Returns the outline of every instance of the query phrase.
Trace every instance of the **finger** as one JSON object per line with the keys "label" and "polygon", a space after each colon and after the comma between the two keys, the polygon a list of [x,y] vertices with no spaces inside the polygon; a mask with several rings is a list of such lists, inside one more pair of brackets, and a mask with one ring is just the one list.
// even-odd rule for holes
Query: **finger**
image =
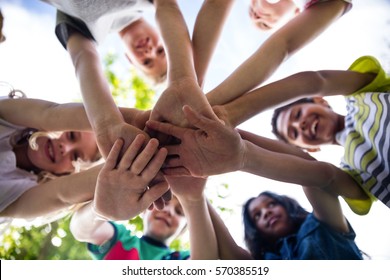
{"label": "finger", "polygon": [[151,181],[157,174],[160,170],[164,162],[167,155],[167,151],[164,147],[158,150],[158,151],[147,165],[142,172],[142,177],[148,181]]}
{"label": "finger", "polygon": [[106,159],[103,169],[112,170],[117,166],[118,158],[124,142],[122,139],[117,139],[111,149]]}
{"label": "finger", "polygon": [[[158,149],[159,143],[157,139],[151,139],[147,144],[145,148],[142,151],[136,158],[132,164],[130,168],[131,171],[136,174],[141,174],[143,171],[148,165],[148,164],[152,159],[156,153],[156,151],[158,155]],[[158,158],[159,159],[161,158],[161,154]],[[165,157],[167,152],[165,150]]]}
{"label": "finger", "polygon": [[198,128],[208,133],[213,131],[217,128],[215,120],[212,120],[202,115],[195,111],[188,105],[184,105],[183,107],[183,111],[189,123]]}
{"label": "finger", "polygon": [[153,206],[160,210],[164,207],[164,202],[162,198],[161,197],[169,190],[169,186],[167,182],[165,180],[154,185],[145,192],[141,198],[141,200],[142,204],[151,207]]}
{"label": "finger", "polygon": [[146,126],[150,129],[169,135],[171,135],[179,139],[183,139],[182,138],[187,129],[179,127],[166,122],[158,122],[153,120],[149,120],[146,124]]}
{"label": "finger", "polygon": [[135,158],[136,158],[145,142],[145,136],[141,134],[138,134],[130,145],[126,150],[119,163],[118,167],[121,169],[126,169],[130,168]]}

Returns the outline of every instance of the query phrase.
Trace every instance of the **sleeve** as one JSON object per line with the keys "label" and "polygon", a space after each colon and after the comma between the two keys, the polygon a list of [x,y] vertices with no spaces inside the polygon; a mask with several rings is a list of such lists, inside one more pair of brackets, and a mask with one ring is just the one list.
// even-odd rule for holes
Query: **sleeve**
{"label": "sleeve", "polygon": [[114,230],[114,234],[112,238],[101,245],[91,244],[93,243],[87,243],[87,248],[89,252],[93,259],[95,259],[102,260],[112,248],[119,240],[119,236],[120,236],[119,232],[127,229],[122,225],[119,225],[115,223],[111,222],[108,222],[113,226]]}
{"label": "sleeve", "polygon": [[369,56],[362,56],[355,61],[349,68],[349,70],[361,73],[372,73],[376,74],[375,79],[369,84],[360,89],[356,92],[351,94],[353,95],[364,92],[390,92],[390,77],[386,73],[379,62],[375,57]]}
{"label": "sleeve", "polygon": [[79,19],[68,15],[58,10],[57,9],[56,22],[55,33],[58,39],[66,50],[67,43],[72,33],[77,32],[81,33],[84,36],[89,39],[96,41],[85,23]]}

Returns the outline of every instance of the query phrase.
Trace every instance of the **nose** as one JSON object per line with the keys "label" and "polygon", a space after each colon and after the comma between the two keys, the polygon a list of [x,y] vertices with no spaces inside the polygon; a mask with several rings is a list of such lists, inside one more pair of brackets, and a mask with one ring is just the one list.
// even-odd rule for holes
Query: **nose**
{"label": "nose", "polygon": [[172,206],[168,203],[170,202],[167,202],[163,209],[160,211],[162,211],[169,216],[172,216],[173,214],[173,207],[170,207]]}
{"label": "nose", "polygon": [[67,154],[72,151],[74,147],[73,146],[71,143],[64,142],[60,142],[59,145],[59,149],[62,156],[66,155]]}

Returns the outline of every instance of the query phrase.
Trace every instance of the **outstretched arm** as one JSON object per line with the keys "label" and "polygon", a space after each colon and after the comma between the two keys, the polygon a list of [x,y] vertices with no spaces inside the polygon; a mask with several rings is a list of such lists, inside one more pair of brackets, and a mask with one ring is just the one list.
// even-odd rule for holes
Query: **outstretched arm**
{"label": "outstretched arm", "polygon": [[156,12],[156,20],[160,29],[165,45],[168,62],[168,86],[155,105],[151,114],[151,119],[156,120],[167,121],[185,127],[186,123],[181,107],[186,104],[189,104],[207,116],[212,118],[216,117],[198,83],[194,67],[194,63],[191,40],[183,17],[175,0],[155,0]]}
{"label": "outstretched arm", "polygon": [[97,166],[82,172],[57,178],[37,185],[24,192],[19,198],[0,213],[0,216],[28,219],[44,216],[69,207],[75,204],[86,202],[93,198],[96,184],[96,178],[102,166]]}
{"label": "outstretched arm", "polygon": [[112,238],[114,234],[114,229],[112,225],[106,220],[101,218],[94,212],[93,207],[93,203],[91,202],[78,209],[73,215],[70,224],[70,230],[73,235],[75,239],[81,242],[86,242],[97,245],[101,245]]}
{"label": "outstretched arm", "polygon": [[[68,103],[60,104],[53,102],[39,99],[25,98],[21,98],[17,99],[0,99],[0,118],[15,125],[32,128],[43,131],[91,131],[91,126],[87,117],[83,103]],[[149,117],[151,111],[143,111],[132,108],[119,107],[119,111],[123,117],[124,121],[140,129],[144,129],[145,124]],[[23,114],[17,114],[14,112],[23,112]]]}
{"label": "outstretched arm", "polygon": [[291,102],[299,98],[313,96],[317,95],[321,96],[348,95],[360,89],[372,81],[376,74],[366,73],[365,74],[352,71],[323,70],[321,71],[315,71],[301,72],[280,80],[261,87],[250,92],[222,106],[216,106],[217,115],[221,114],[229,125],[235,127],[259,113],[278,105]]}
{"label": "outstretched arm", "polygon": [[203,88],[205,76],[212,56],[223,28],[223,25],[233,5],[234,0],[205,0],[197,16],[194,27],[192,41],[193,47],[195,68],[199,86]]}
{"label": "outstretched arm", "polygon": [[229,77],[213,90],[206,95],[211,105],[221,105],[233,100],[245,93],[246,93],[262,83],[274,73],[281,63],[318,36],[334,22],[344,13],[347,3],[339,0],[316,4],[303,11],[273,34],[260,46],[258,50],[234,71]]}
{"label": "outstretched arm", "polygon": [[206,183],[206,179],[190,177],[174,177],[166,176],[167,180],[174,194],[175,194],[183,208],[188,225],[190,238],[191,259],[196,260],[204,259],[208,260],[213,259],[218,259],[218,251],[216,238],[214,230],[208,210],[207,199],[204,194],[204,190]]}
{"label": "outstretched arm", "polygon": [[75,31],[70,37],[67,44],[67,49],[71,57],[80,86],[87,115],[93,130],[96,134],[99,148],[106,158],[114,142],[119,138],[123,138],[125,142],[124,148],[128,147],[137,134],[143,134],[148,137],[143,131],[130,125],[125,123],[121,114],[112,97],[106,77],[104,75],[98,53],[94,42]]}

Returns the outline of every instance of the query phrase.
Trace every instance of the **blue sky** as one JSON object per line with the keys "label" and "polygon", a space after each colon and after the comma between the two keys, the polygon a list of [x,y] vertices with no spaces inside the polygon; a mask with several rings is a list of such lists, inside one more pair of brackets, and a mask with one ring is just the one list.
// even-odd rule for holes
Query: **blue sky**
{"label": "blue sky", "polygon": [[[31,97],[46,99],[61,103],[68,102],[80,97],[78,85],[74,75],[74,71],[67,53],[54,36],[55,9],[39,0],[2,0],[0,5],[5,17],[4,33],[7,37],[5,44],[0,44],[0,81],[6,81],[23,90]],[[388,37],[390,29],[390,1],[382,0],[355,0],[353,9],[317,39],[284,63],[268,81],[276,80],[299,71],[325,69],[345,69],[358,57],[364,55],[374,55],[380,60],[387,70],[390,70],[390,43]],[[269,34],[259,32],[250,24],[247,14],[249,0],[237,1],[225,25],[207,76],[205,90],[208,91],[217,85],[254,51]],[[235,209],[235,215],[226,220],[237,242],[242,244],[242,227],[236,226],[241,224],[240,207],[246,199],[268,189],[293,196],[310,210],[310,207],[298,186],[279,183],[243,173],[237,172],[214,177],[210,179],[209,186],[210,193],[223,182],[229,184],[230,195],[223,203]],[[377,202],[368,216],[362,217],[356,216],[345,207],[345,213],[357,233],[357,242],[361,249],[377,259],[390,259],[390,223],[386,222],[390,216],[390,210]],[[242,124],[241,128],[269,137],[273,137],[270,131],[270,112],[265,112]],[[116,35],[112,34],[99,49],[102,54],[111,51],[119,54],[119,66],[127,69],[128,63],[123,55],[123,49]],[[197,12],[201,4],[202,0],[178,0],[191,31]],[[318,159],[328,161],[337,165],[342,154],[340,147],[326,147],[321,154],[314,154]],[[336,111],[345,111],[343,102],[336,98],[330,98],[330,102]],[[153,14],[145,14],[148,19],[153,20]]]}

